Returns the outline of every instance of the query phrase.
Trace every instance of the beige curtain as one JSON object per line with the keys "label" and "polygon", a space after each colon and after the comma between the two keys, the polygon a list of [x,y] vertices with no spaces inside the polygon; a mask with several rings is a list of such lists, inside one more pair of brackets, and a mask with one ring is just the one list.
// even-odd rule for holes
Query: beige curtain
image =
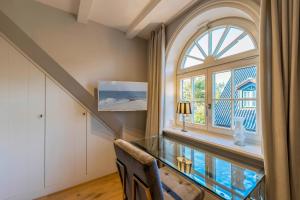
{"label": "beige curtain", "polygon": [[161,25],[159,29],[151,33],[151,37],[149,41],[148,58],[149,65],[148,66],[148,106],[146,128],[146,137],[149,137],[158,135],[160,131],[163,111],[162,112],[163,94],[163,87],[162,89],[163,81],[163,77],[165,65],[165,26]]}
{"label": "beige curtain", "polygon": [[300,105],[299,91],[300,87],[299,81],[300,75],[300,61],[299,48],[300,44],[299,37],[299,0],[261,0],[260,33],[260,70],[261,98],[262,128],[265,162],[267,200],[300,200]]}

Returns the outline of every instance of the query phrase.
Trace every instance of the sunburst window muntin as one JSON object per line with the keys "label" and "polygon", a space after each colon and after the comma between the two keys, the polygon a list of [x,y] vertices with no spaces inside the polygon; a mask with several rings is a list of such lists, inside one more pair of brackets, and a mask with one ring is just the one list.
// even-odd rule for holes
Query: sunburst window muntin
{"label": "sunburst window muntin", "polygon": [[257,49],[257,46],[254,37],[248,31],[241,27],[233,25],[220,25],[207,30],[199,35],[188,44],[188,48],[185,48],[185,50],[181,60],[181,69],[184,69],[205,64],[206,63],[211,63],[214,61],[218,61],[224,58],[231,57],[247,52]]}

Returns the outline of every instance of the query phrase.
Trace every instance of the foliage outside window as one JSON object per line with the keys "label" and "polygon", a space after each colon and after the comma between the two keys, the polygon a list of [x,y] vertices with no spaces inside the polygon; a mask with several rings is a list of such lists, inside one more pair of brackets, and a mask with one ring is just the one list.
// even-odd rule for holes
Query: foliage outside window
{"label": "foliage outside window", "polygon": [[185,78],[187,79],[182,79],[180,84],[181,86],[180,92],[181,90],[181,100],[186,101],[190,101],[192,105],[193,114],[191,115],[187,118],[187,122],[193,123],[196,124],[205,125],[206,123],[205,110],[205,76],[195,76],[197,77]]}

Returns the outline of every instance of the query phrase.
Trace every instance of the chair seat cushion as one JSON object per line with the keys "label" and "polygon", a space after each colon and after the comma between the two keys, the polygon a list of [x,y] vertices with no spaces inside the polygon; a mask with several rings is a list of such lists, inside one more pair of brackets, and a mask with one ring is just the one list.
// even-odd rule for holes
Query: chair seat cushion
{"label": "chair seat cushion", "polygon": [[182,177],[169,169],[170,168],[164,167],[160,169],[160,176],[162,184],[162,186],[164,190],[164,199],[167,200],[175,199],[176,200],[202,200],[204,197],[204,191],[199,188]]}

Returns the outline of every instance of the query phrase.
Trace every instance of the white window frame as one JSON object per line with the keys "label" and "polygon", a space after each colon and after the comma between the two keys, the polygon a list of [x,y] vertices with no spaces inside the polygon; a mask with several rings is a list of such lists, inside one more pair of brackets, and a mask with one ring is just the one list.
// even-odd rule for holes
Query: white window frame
{"label": "white window frame", "polygon": [[[260,142],[261,138],[261,134],[259,129],[260,125],[260,118],[259,114],[260,106],[259,97],[258,99],[260,93],[259,88],[259,66],[257,40],[257,30],[255,25],[251,22],[245,19],[237,18],[226,18],[212,22],[205,26],[200,28],[198,32],[192,36],[183,49],[177,64],[177,79],[176,84],[177,92],[176,96],[178,101],[180,100],[180,80],[185,78],[194,77],[205,75],[205,81],[206,93],[205,97],[206,113],[206,126],[196,124],[186,123],[186,126],[189,127],[204,130],[211,132],[223,134],[232,135],[234,131],[230,129],[226,130],[225,128],[217,128],[212,126],[212,109],[208,109],[208,104],[212,105],[212,73],[217,72],[226,71],[255,65],[257,69],[256,82],[257,86],[256,89],[257,97],[254,99],[249,99],[249,100],[256,100],[256,134],[253,134],[253,132],[246,132],[246,138],[255,142]],[[218,60],[210,59],[206,59],[204,63],[187,68],[183,68],[182,64],[185,54],[194,42],[198,38],[208,30],[213,29],[220,26],[235,26],[244,29],[245,32],[251,36],[256,49],[241,53],[226,57]],[[178,117],[176,117],[176,124],[181,125],[182,123]],[[248,99],[241,99],[242,100],[248,100]],[[234,119],[232,116],[232,121]]]}
{"label": "white window frame", "polygon": [[[177,100],[179,101],[181,98],[181,81],[182,79],[199,77],[200,76],[205,76],[205,92],[206,90],[204,101],[206,107],[207,103],[207,70],[205,69],[201,70],[199,70],[195,73],[187,73],[182,75],[178,75],[177,78]],[[199,124],[197,124],[186,122],[186,126],[189,127],[206,130],[207,128],[208,123],[207,119],[208,119],[206,115],[206,118],[205,125]],[[180,120],[179,115],[176,119],[176,123],[179,124],[183,123]],[[193,97],[193,92],[192,95]],[[193,85],[192,86],[193,88]],[[207,116],[207,113],[206,114]]]}

